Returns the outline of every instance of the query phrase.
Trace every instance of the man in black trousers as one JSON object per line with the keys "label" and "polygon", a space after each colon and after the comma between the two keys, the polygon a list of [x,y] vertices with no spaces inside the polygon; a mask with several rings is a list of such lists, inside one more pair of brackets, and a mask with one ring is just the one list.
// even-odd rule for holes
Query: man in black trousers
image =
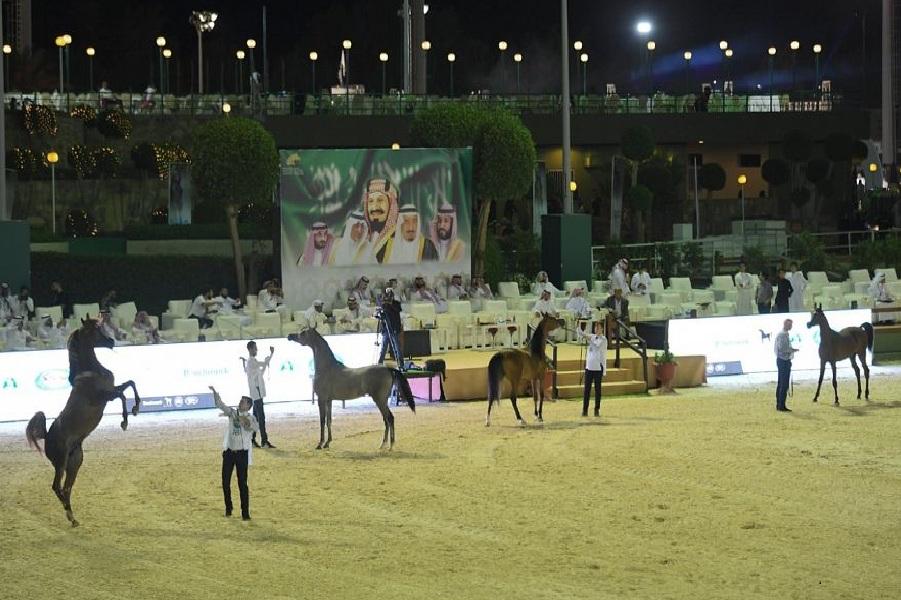
{"label": "man in black trousers", "polygon": [[381,335],[381,349],[378,363],[383,364],[387,353],[390,349],[399,370],[405,370],[404,365],[402,344],[403,326],[400,311],[400,305],[394,299],[394,293],[392,288],[387,288],[384,293],[377,313]]}
{"label": "man in black trousers", "polygon": [[225,517],[231,517],[233,509],[231,494],[231,480],[232,472],[236,470],[239,490],[242,516],[243,521],[250,520],[249,505],[249,490],[247,482],[248,468],[251,463],[251,435],[258,430],[256,418],[250,412],[252,405],[251,399],[246,396],[242,396],[237,409],[229,407],[224,403],[216,390],[211,385],[210,388],[216,405],[229,420],[223,441],[222,462],[222,485],[225,507]]}
{"label": "man in black trousers", "polygon": [[781,267],[778,271],[777,285],[777,289],[775,297],[773,312],[780,313],[785,313],[789,312],[789,299],[793,292],[793,289],[791,284],[785,276],[785,270]]}

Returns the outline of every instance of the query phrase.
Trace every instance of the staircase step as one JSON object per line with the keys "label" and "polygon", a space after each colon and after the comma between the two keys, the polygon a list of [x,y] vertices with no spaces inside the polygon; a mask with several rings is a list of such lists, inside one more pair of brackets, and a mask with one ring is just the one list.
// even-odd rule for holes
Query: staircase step
{"label": "staircase step", "polygon": [[[578,385],[580,381],[584,381],[584,370],[569,370],[567,371],[557,371],[557,378],[558,386],[563,385]],[[604,378],[604,383],[611,382],[619,382],[632,380],[633,376],[631,369],[622,369],[608,368]]]}
{"label": "staircase step", "polygon": [[[604,381],[602,385],[603,396],[612,395],[616,396],[620,395],[646,393],[647,389],[646,383],[642,381],[631,380],[631,381],[608,382]],[[582,397],[583,393],[583,386],[575,385],[568,385],[564,386],[558,386],[559,398],[575,398]]]}

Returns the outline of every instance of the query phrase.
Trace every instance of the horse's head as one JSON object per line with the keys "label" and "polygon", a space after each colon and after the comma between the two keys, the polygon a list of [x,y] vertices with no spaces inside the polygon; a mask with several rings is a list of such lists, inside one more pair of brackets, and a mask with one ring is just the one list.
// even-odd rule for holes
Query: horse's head
{"label": "horse's head", "polygon": [[298,343],[305,346],[311,346],[313,338],[314,338],[315,330],[305,326],[299,333],[293,333],[288,336],[288,340]]}
{"label": "horse's head", "polygon": [[828,322],[825,314],[822,309],[822,304],[818,305],[815,305],[815,309],[811,314],[811,320],[807,324],[807,328],[812,328],[817,326],[824,325],[828,327]]}
{"label": "horse's head", "polygon": [[539,328],[545,333],[545,335],[563,325],[562,319],[549,315],[545,314],[542,318],[539,324]]}
{"label": "horse's head", "polygon": [[115,348],[115,341],[105,335],[97,320],[88,317],[81,320],[82,326],[72,335],[72,342],[76,344],[75,350],[87,350],[95,348]]}

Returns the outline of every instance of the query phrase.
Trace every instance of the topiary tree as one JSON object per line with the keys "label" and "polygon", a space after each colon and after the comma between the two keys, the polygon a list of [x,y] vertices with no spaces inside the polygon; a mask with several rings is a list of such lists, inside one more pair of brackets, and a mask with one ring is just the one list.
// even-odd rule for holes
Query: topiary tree
{"label": "topiary tree", "polygon": [[[807,181],[813,185],[814,214],[813,219],[813,230],[818,229],[819,216],[821,211],[820,201],[822,197],[820,193],[821,188],[828,180],[831,168],[831,162],[824,158],[814,158],[807,162],[805,170],[805,176]],[[847,146],[850,153],[850,142]],[[849,142],[851,137],[848,137]]]}
{"label": "topiary tree", "polygon": [[790,167],[786,161],[778,158],[772,158],[765,161],[761,167],[761,174],[763,179],[770,185],[775,187],[787,184],[790,180]]}
{"label": "topiary tree", "polygon": [[[639,172],[641,164],[651,159],[654,154],[656,143],[652,131],[643,124],[625,129],[621,137],[621,143],[622,155],[629,161],[631,168],[633,189],[638,183]],[[638,211],[634,214],[635,228],[638,241],[642,242],[645,240],[644,211],[635,209]],[[640,194],[643,192],[635,192]]]}
{"label": "topiary tree", "polygon": [[698,171],[698,185],[707,191],[708,200],[711,198],[712,192],[723,190],[726,182],[726,175],[725,171],[721,165],[717,163],[704,163]]}
{"label": "topiary tree", "polygon": [[237,226],[239,207],[250,202],[270,205],[278,174],[278,158],[274,138],[259,122],[241,117],[224,117],[209,121],[197,127],[194,133],[193,150],[192,177],[199,197],[205,201],[218,203],[223,207],[227,218],[232,242],[239,293],[242,299],[246,297],[246,286],[243,262]]}
{"label": "topiary tree", "polygon": [[806,133],[800,130],[791,130],[786,132],[783,138],[783,149],[786,159],[797,163],[807,161],[811,156],[813,148],[813,143]]}
{"label": "topiary tree", "polygon": [[534,167],[537,157],[530,131],[525,127],[519,117],[503,110],[458,103],[437,104],[416,115],[411,130],[414,144],[426,147],[473,147],[474,160],[473,179],[475,194],[474,208],[478,225],[472,259],[472,276],[484,276],[488,227],[492,204],[498,203],[498,214],[502,214],[506,201],[521,199],[531,187]]}

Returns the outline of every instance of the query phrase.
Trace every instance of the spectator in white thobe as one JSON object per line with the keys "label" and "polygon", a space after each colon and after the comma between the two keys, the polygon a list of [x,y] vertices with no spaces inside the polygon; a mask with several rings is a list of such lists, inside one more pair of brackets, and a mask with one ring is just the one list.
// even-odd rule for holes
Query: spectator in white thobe
{"label": "spectator in white thobe", "polygon": [[543,316],[547,316],[558,317],[558,313],[553,299],[549,290],[544,290],[533,306],[532,310],[535,317],[539,319]]}
{"label": "spectator in white thobe", "polygon": [[628,260],[622,257],[612,269],[610,275],[610,292],[613,293],[616,289],[620,289],[625,297],[629,292],[629,286],[627,282],[627,278]]}
{"label": "spectator in white thobe", "polygon": [[68,333],[62,320],[59,327],[54,325],[51,315],[45,314],[41,316],[41,322],[37,331],[38,337],[44,344],[48,348],[58,349],[65,348],[67,344],[67,337]]}
{"label": "spectator in white thobe", "polygon": [[799,269],[797,264],[793,263],[791,266],[792,273],[789,279],[793,290],[789,300],[789,312],[802,312],[806,311],[804,300],[805,290],[807,286],[807,281],[804,276],[803,272]]}
{"label": "spectator in white thobe", "polygon": [[572,289],[570,297],[565,306],[565,310],[572,311],[577,320],[583,320],[590,319],[592,315],[591,307],[584,297],[584,289],[580,287]]}
{"label": "spectator in white thobe", "polygon": [[456,274],[452,276],[450,284],[448,287],[448,300],[469,300],[469,293],[463,284],[461,274]]}
{"label": "spectator in white thobe", "polygon": [[549,280],[547,272],[542,270],[537,273],[536,280],[532,285],[532,291],[536,296],[540,296],[542,292],[546,290],[549,291],[552,297],[559,293],[559,291]]}
{"label": "spectator in white thobe", "polygon": [[308,326],[316,330],[321,335],[325,336],[331,334],[327,321],[327,315],[323,312],[324,302],[316,298],[313,303],[304,313]]}
{"label": "spectator in white thobe", "polygon": [[631,291],[634,294],[642,296],[646,295],[650,293],[651,279],[646,266],[641,266],[639,272],[633,274],[630,285]]}
{"label": "spectator in white thobe", "polygon": [[349,297],[347,301],[347,311],[343,313],[336,323],[337,331],[343,333],[352,333],[364,331],[372,331],[371,327],[367,325],[366,320],[372,317],[372,311],[366,307],[360,307],[355,297]]}
{"label": "spectator in white thobe", "polygon": [[743,261],[739,266],[739,270],[734,277],[734,283],[737,290],[736,315],[748,315],[753,314],[754,295],[753,292],[753,278],[751,274],[746,271],[746,265]]}
{"label": "spectator in white thobe", "polygon": [[471,286],[469,292],[470,299],[473,311],[478,311],[482,310],[483,302],[486,300],[492,300],[494,297],[489,285],[480,277],[474,277],[471,281]]}

